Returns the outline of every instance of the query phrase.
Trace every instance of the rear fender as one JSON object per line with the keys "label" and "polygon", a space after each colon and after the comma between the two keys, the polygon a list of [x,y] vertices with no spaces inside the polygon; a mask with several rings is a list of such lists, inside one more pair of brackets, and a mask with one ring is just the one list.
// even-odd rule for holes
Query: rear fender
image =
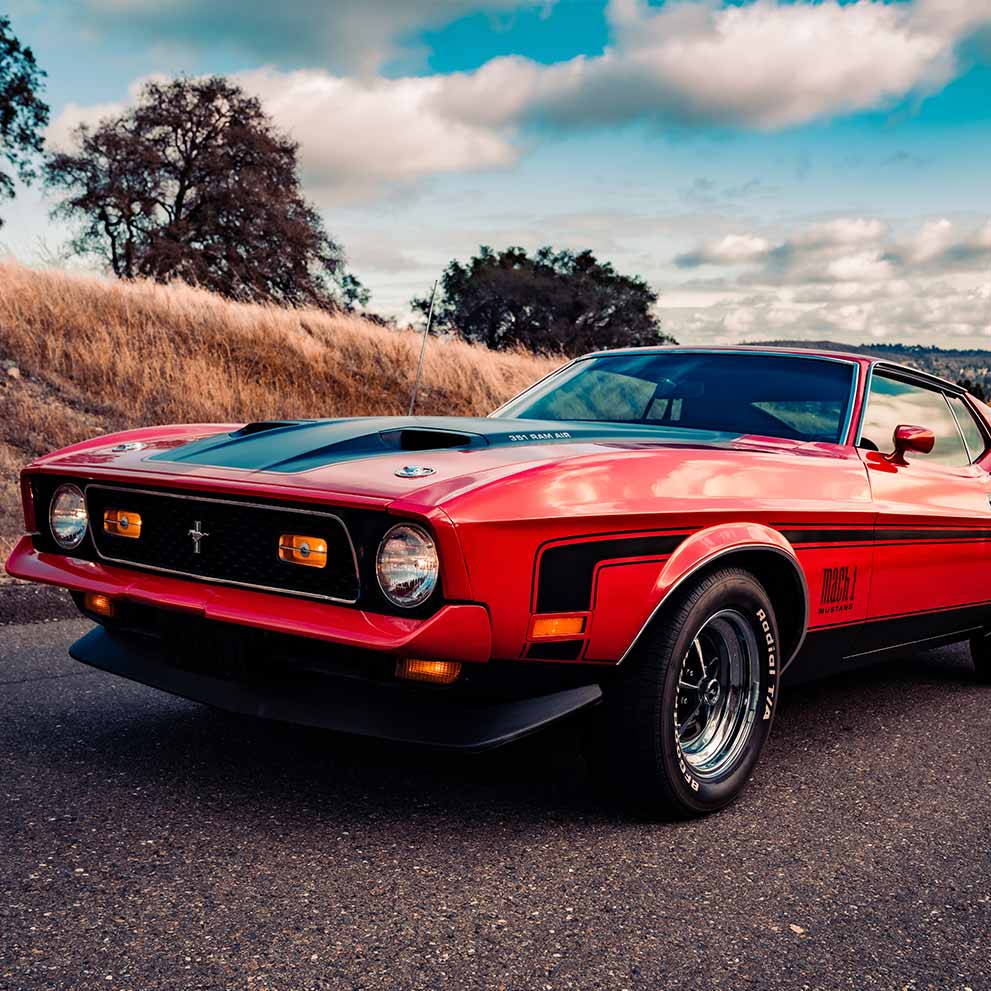
{"label": "rear fender", "polygon": [[669,558],[659,573],[651,599],[655,604],[620,661],[625,661],[653,623],[662,619],[665,609],[673,603],[677,591],[715,566],[737,566],[752,572],[765,587],[776,610],[781,641],[782,671],[791,663],[804,641],[809,614],[808,591],[804,573],[792,546],[781,533],[766,525],[754,523],[730,523],[711,527],[700,531],[685,540]]}

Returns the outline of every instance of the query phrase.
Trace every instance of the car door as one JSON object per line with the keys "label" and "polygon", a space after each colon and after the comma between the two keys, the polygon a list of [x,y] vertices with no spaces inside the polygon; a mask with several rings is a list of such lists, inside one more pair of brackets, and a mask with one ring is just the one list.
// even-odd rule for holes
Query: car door
{"label": "car door", "polygon": [[[864,654],[899,644],[923,642],[981,626],[987,621],[991,552],[991,515],[987,472],[973,464],[987,446],[987,435],[958,394],[906,371],[876,367],[872,373],[858,445],[867,469],[876,508],[875,551],[867,621],[854,644],[854,654]],[[894,429],[901,424],[926,427],[935,433],[935,445],[929,454],[908,453],[902,464],[891,457]]]}

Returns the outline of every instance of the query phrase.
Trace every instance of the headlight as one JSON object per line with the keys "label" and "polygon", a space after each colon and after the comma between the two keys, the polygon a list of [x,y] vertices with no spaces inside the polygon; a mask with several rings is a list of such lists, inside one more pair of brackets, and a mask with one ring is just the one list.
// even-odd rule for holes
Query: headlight
{"label": "headlight", "polygon": [[410,608],[420,605],[428,599],[437,584],[439,572],[439,560],[434,542],[427,532],[415,525],[401,524],[391,528],[384,536],[379,546],[376,561],[376,574],[381,591],[390,602],[399,607]]}
{"label": "headlight", "polygon": [[71,550],[79,546],[87,533],[88,517],[83,494],[79,487],[73,484],[62,484],[55,492],[50,503],[49,522],[52,535],[58,545],[64,549]]}

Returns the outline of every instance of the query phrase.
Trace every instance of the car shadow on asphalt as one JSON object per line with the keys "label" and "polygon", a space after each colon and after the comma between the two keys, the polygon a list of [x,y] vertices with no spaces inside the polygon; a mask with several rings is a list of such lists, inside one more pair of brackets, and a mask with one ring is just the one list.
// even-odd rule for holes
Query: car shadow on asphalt
{"label": "car shadow on asphalt", "polygon": [[[434,751],[221,713],[100,674],[108,680],[98,690],[56,706],[48,713],[60,726],[29,733],[33,764],[66,760],[66,736],[85,741],[85,753],[73,753],[74,763],[84,763],[90,772],[168,800],[169,792],[278,819],[282,824],[333,820],[343,828],[376,817],[423,819],[442,815],[447,824],[464,829],[500,818],[519,824],[551,819],[620,821],[625,815],[600,802],[590,785],[582,753],[583,718],[575,718],[499,750],[473,755]],[[933,709],[946,705],[948,693],[980,693],[963,647],[897,657],[887,663],[790,688],[781,696],[772,743],[756,775],[755,787],[784,773],[812,785],[814,771],[803,767],[801,754],[827,750],[841,734],[871,733],[871,726],[893,721],[928,726]],[[753,788],[735,808],[745,815]]]}

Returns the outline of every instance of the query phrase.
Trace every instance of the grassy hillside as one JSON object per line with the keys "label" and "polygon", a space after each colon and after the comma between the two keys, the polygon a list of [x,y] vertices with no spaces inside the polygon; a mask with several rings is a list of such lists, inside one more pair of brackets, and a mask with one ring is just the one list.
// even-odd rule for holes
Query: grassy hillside
{"label": "grassy hillside", "polygon": [[[389,330],[359,318],[228,302],[207,292],[183,286],[164,287],[149,283],[126,284],[57,272],[41,272],[13,264],[0,264],[0,363],[17,366],[14,375],[0,369],[0,553],[7,553],[22,525],[17,492],[17,471],[30,458],[84,438],[119,429],[160,423],[406,413],[421,337],[414,332]],[[499,354],[457,341],[429,341],[416,411],[423,414],[483,415],[559,363],[527,354]]]}

